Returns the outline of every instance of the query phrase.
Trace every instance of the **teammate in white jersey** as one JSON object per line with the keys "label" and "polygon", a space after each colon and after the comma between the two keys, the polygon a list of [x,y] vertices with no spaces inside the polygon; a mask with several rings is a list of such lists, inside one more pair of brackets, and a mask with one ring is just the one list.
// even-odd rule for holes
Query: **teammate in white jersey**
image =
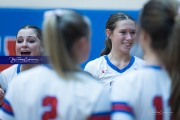
{"label": "teammate in white jersey", "polygon": [[[15,48],[16,50],[16,55],[19,56],[38,56],[42,55],[43,52],[42,41],[41,29],[35,26],[29,25],[23,27],[18,31],[17,35]],[[23,71],[31,68],[37,65],[33,64],[16,64],[2,71],[3,81],[0,81],[0,85],[2,86],[4,90],[7,90],[8,84],[11,80],[17,76],[17,74]]]}
{"label": "teammate in white jersey", "polygon": [[0,117],[3,120],[47,120],[51,119],[58,120],[110,120],[111,105],[110,98],[107,91],[102,86],[98,81],[88,74],[83,72],[79,67],[82,62],[87,59],[89,53],[90,45],[90,28],[86,19],[76,12],[68,10],[54,10],[45,12],[44,27],[44,34],[45,46],[48,57],[49,55],[51,66],[40,66],[20,74],[17,78],[10,83],[8,90],[6,94],[5,101],[2,107],[2,111]]}
{"label": "teammate in white jersey", "polygon": [[132,47],[136,40],[136,24],[132,17],[124,13],[122,13],[118,12],[111,15],[106,23],[106,32],[107,38],[105,42],[106,46],[106,48],[102,51],[101,56],[101,57],[87,63],[84,70],[88,72],[94,76],[94,77],[99,79],[105,86],[109,87],[111,83],[112,79],[118,75],[121,75],[130,71],[138,69],[143,66],[144,62],[143,60],[130,54],[130,51]]}
{"label": "teammate in white jersey", "polygon": [[[169,0],[165,1],[166,0],[149,0],[144,6],[142,10],[140,18],[139,39],[142,47],[145,54],[145,59],[147,60],[147,64],[142,69],[135,71],[130,72],[129,75],[125,75],[116,77],[112,85],[112,89],[111,94],[113,109],[112,116],[111,120],[170,120],[171,116],[175,116],[174,111],[171,111],[170,105],[171,103],[170,99],[171,87],[171,79],[165,68],[166,66],[164,56],[167,55],[167,49],[170,42],[175,39],[177,40],[174,35],[174,33],[180,32],[176,27],[180,28],[180,18],[177,22],[175,17],[179,17],[177,14],[177,9],[178,5],[177,2]],[[171,57],[170,56],[165,57]]]}
{"label": "teammate in white jersey", "polygon": [[[42,55],[43,51],[42,40],[41,29],[35,26],[29,25],[23,27],[18,31],[16,39],[16,46],[15,44],[16,54],[18,56],[38,56]],[[9,82],[13,79],[21,72],[25,70],[27,70],[35,66],[37,66],[37,64],[16,64],[2,71],[2,80],[0,80],[0,85],[2,89],[6,92],[8,87]]]}
{"label": "teammate in white jersey", "polygon": [[99,79],[101,83],[103,83],[104,86],[109,87],[112,83],[112,79],[116,77],[117,76],[122,75],[129,72],[129,71],[136,70],[143,66],[144,62],[143,60],[135,56],[131,56],[131,57],[130,61],[128,65],[122,69],[120,69],[111,62],[107,55],[103,55],[105,56],[101,56],[101,57],[89,62],[86,66],[85,68],[85,72],[86,71],[92,74],[95,78]]}
{"label": "teammate in white jersey", "polygon": [[[3,102],[4,95],[4,91],[2,87],[1,86],[0,84],[0,106]],[[0,80],[1,82],[3,78],[2,77],[1,72],[0,74]]]}
{"label": "teammate in white jersey", "polygon": [[20,70],[21,64],[16,64],[14,65],[13,65],[10,67],[6,69],[2,72],[2,79],[0,80],[0,84],[3,90],[6,91],[7,91],[8,85],[11,80],[17,76],[20,72]]}

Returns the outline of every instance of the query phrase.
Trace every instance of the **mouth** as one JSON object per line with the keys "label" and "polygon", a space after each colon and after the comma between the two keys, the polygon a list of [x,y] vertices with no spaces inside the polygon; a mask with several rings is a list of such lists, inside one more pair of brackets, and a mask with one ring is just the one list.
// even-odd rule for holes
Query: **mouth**
{"label": "mouth", "polygon": [[131,43],[124,43],[123,46],[124,44],[124,48],[130,50],[131,49],[133,44]]}
{"label": "mouth", "polygon": [[132,43],[128,43],[124,45],[129,46],[132,45],[130,44]]}
{"label": "mouth", "polygon": [[30,56],[31,52],[29,51],[21,51],[21,56]]}
{"label": "mouth", "polygon": [[125,46],[130,47],[132,46],[132,43],[124,43]]}

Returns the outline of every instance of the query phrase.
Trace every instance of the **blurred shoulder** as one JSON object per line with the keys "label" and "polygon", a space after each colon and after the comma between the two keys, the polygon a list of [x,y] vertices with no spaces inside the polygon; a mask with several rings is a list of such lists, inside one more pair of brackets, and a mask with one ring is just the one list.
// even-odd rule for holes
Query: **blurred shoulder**
{"label": "blurred shoulder", "polygon": [[102,56],[100,57],[90,61],[85,65],[87,66],[96,65],[100,63],[101,63],[104,59],[105,61],[104,56]]}
{"label": "blurred shoulder", "polygon": [[138,57],[134,56],[135,60],[135,63],[136,65],[141,67],[145,65],[146,63],[146,61]]}
{"label": "blurred shoulder", "polygon": [[120,75],[114,78],[113,81],[114,84],[117,84],[117,86],[125,85],[126,84],[132,86],[137,86],[142,85],[143,82],[149,80],[151,77],[152,76],[156,74],[153,74],[157,72],[155,71],[154,70],[150,68],[146,68],[144,64],[142,67],[141,65],[141,69],[134,70],[127,73],[128,74],[123,74],[121,77]]}
{"label": "blurred shoulder", "polygon": [[103,92],[109,93],[106,91],[105,90],[102,84],[96,79],[89,74],[85,72],[79,72],[77,73],[76,74],[76,79],[78,80],[74,80],[74,83],[76,87],[76,91],[78,96],[80,95],[81,96],[87,96],[85,97],[89,100],[87,101],[96,101]]}
{"label": "blurred shoulder", "polygon": [[19,82],[17,83],[24,81],[28,81],[26,80],[31,79],[32,82],[33,79],[37,79],[41,77],[45,77],[49,74],[51,73],[51,69],[47,67],[44,65],[41,65],[34,67],[30,69],[19,73],[16,78],[15,81],[17,79],[19,80],[14,82]]}
{"label": "blurred shoulder", "polygon": [[11,66],[1,72],[3,74],[8,74],[17,69],[17,68],[19,64],[15,64]]}
{"label": "blurred shoulder", "polygon": [[76,74],[77,78],[78,78],[84,83],[88,85],[94,85],[100,87],[101,87],[101,85],[97,79],[92,76],[92,75],[85,71],[81,71],[83,72],[77,72]]}
{"label": "blurred shoulder", "polygon": [[136,61],[141,63],[145,63],[145,60],[142,59],[138,57],[134,56],[134,57]]}

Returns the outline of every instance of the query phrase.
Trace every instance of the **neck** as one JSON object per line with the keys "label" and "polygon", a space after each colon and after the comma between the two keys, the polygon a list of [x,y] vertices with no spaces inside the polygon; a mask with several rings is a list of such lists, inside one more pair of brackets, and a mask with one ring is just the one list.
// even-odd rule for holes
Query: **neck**
{"label": "neck", "polygon": [[129,64],[131,57],[129,53],[127,54],[115,54],[111,52],[108,54],[108,57],[111,62],[112,63],[120,69],[124,68],[125,67]]}
{"label": "neck", "polygon": [[149,53],[145,53],[144,60],[149,64],[155,65],[162,66],[162,63],[157,54],[156,54],[152,52],[147,52]]}
{"label": "neck", "polygon": [[21,67],[21,72],[29,69],[34,67],[38,65],[39,64],[22,64]]}

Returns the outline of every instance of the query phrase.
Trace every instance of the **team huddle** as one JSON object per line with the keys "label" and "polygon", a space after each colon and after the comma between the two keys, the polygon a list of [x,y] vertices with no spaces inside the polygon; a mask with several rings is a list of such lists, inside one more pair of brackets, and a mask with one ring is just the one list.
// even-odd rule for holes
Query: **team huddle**
{"label": "team huddle", "polygon": [[[180,5],[178,1],[174,0],[149,0],[143,7],[140,13],[138,25],[131,16],[125,13],[119,12],[113,14],[107,19],[105,32],[106,34],[105,47],[100,54],[100,57],[87,63],[83,71],[79,65],[87,60],[90,50],[90,36],[91,38],[90,20],[77,12],[72,10],[59,9],[49,10],[44,13],[43,29],[30,25],[23,27],[17,32],[15,49],[17,56],[40,56],[44,55],[48,56],[49,64],[15,64],[0,73],[0,120],[180,120],[180,54],[180,33]],[[137,39],[141,46],[144,54],[143,59],[133,56],[130,51]]]}

